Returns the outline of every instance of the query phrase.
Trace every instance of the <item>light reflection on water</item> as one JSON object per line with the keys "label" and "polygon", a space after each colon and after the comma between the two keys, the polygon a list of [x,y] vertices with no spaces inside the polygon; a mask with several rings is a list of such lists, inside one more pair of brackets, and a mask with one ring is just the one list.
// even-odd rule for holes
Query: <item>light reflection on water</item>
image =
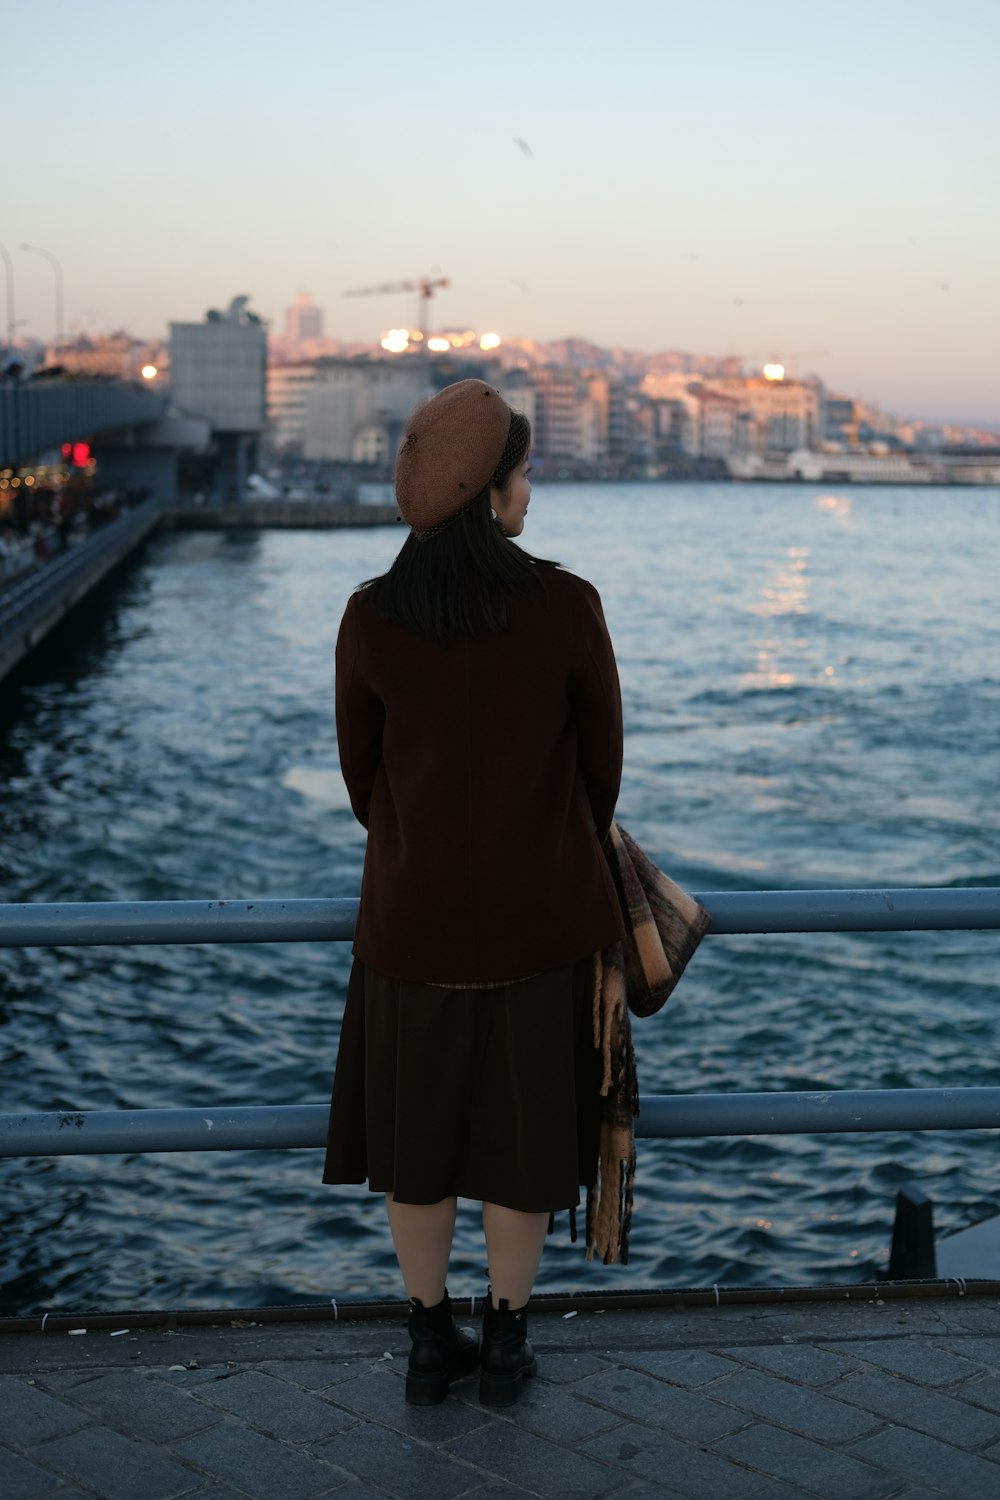
{"label": "light reflection on water", "polygon": [[[537,489],[526,545],[591,577],[601,591],[620,662],[628,736],[620,819],[672,875],[693,890],[821,885],[1000,884],[1000,822],[995,793],[1000,630],[993,598],[999,551],[996,492],[854,490],[825,496],[803,486],[562,486]],[[349,533],[187,534],[158,538],[59,671],[40,669],[19,693],[0,744],[1,878],[5,900],[95,900],[355,895],[364,847],[339,777],[332,711],[332,642],[349,588],[386,566],[402,536],[392,529]],[[69,1158],[3,1164],[6,1308],[245,1303],[399,1291],[380,1203],[362,1190],[322,1188],[316,1152]],[[346,944],[8,951],[0,954],[0,1028],[6,1064],[4,1109],[99,1108],[312,1101],[326,1098],[349,959]],[[1000,1083],[996,935],[941,933],[709,938],[665,1013],[636,1027],[642,1088],[650,1092]],[[989,1133],[641,1142],[632,1264],[626,1270],[588,1266],[561,1232],[545,1254],[544,1287],[794,1281],[871,1274],[885,1254],[894,1190],[911,1173],[939,1200],[938,1219],[957,1223],[1000,1206]],[[482,1256],[472,1209],[462,1214],[454,1292],[482,1290]]]}

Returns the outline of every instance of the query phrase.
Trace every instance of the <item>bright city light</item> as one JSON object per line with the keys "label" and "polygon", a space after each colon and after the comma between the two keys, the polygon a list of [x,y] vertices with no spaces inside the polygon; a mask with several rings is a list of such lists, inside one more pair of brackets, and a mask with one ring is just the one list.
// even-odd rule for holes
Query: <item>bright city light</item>
{"label": "bright city light", "polygon": [[144,379],[151,380],[157,376],[158,372],[157,367],[151,364],[148,364],[142,367],[141,373]]}
{"label": "bright city light", "polygon": [[484,352],[498,347],[502,343],[500,335],[494,332],[484,333],[480,339],[480,347]]}
{"label": "bright city light", "polygon": [[783,381],[785,374],[785,367],[779,363],[768,363],[763,366],[763,374],[765,379],[771,381]]}
{"label": "bright city light", "polygon": [[388,333],[381,341],[381,347],[388,352],[397,353],[405,352],[409,344],[409,331],[405,328],[390,329]]}
{"label": "bright city light", "polygon": [[438,336],[428,338],[427,344],[428,349],[434,352],[446,352],[450,350],[451,344],[448,338]]}

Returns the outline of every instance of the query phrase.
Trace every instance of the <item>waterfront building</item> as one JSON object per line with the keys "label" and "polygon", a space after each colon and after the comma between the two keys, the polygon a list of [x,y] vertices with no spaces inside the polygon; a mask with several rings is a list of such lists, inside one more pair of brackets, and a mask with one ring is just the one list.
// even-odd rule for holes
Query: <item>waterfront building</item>
{"label": "waterfront building", "polygon": [[303,387],[304,398],[302,455],[307,459],[385,465],[393,463],[407,417],[415,406],[433,393],[432,375],[427,360],[420,356],[392,359],[323,358],[316,361],[314,378]]}
{"label": "waterfront building", "polygon": [[530,372],[530,378],[535,390],[537,424],[534,437],[535,450],[541,460],[551,464],[572,464],[578,459],[579,437],[578,411],[581,379],[575,371],[551,365],[534,367]]}
{"label": "waterfront building", "polygon": [[705,386],[698,389],[698,452],[700,457],[716,459],[727,458],[739,452],[741,436],[747,429],[741,421],[741,403],[736,397]]}
{"label": "waterfront building", "polygon": [[654,414],[657,457],[664,461],[676,456],[692,457],[696,455],[698,438],[697,403],[692,397],[649,401]]}
{"label": "waterfront building", "polygon": [[241,498],[246,477],[257,467],[257,446],[266,422],[267,333],[262,319],[248,310],[246,296],[235,297],[225,314],[211,309],[202,323],[170,323],[170,388],[173,401],[185,412],[205,419],[211,424],[217,457],[215,486],[224,498]]}
{"label": "waterfront building", "polygon": [[608,459],[612,465],[620,464],[629,458],[632,449],[637,417],[640,406],[621,381],[612,378],[608,385],[607,440]]}
{"label": "waterfront building", "polygon": [[609,457],[609,437],[612,383],[604,371],[591,370],[583,372],[578,419],[577,458],[588,465],[604,465]]}
{"label": "waterfront building", "polygon": [[267,373],[267,438],[269,447],[274,451],[299,456],[303,454],[305,442],[307,398],[316,376],[316,362],[310,361],[287,365],[269,365]]}
{"label": "waterfront building", "polygon": [[650,402],[655,412],[655,429],[657,456],[664,461],[677,457],[696,458],[701,454],[701,404],[697,393],[700,383],[681,370],[650,370],[640,383],[639,394]]}
{"label": "waterfront building", "polygon": [[523,370],[511,370],[500,375],[497,380],[497,385],[503,398],[513,410],[522,413],[531,424],[533,436],[533,450],[537,446],[535,433],[537,421],[537,394],[534,385]]}
{"label": "waterfront building", "polygon": [[310,293],[301,291],[296,298],[294,304],[285,311],[285,339],[292,344],[299,344],[323,338],[324,320],[324,311],[314,301]]}
{"label": "waterfront building", "polygon": [[[711,382],[711,388],[734,400],[738,408],[748,413],[753,422],[749,430],[749,440],[754,451],[766,453],[789,453],[797,450],[815,448],[820,436],[820,403],[818,390],[812,385],[792,380],[771,380],[753,377],[746,379],[721,379]],[[729,452],[735,453],[740,450],[734,446]]]}

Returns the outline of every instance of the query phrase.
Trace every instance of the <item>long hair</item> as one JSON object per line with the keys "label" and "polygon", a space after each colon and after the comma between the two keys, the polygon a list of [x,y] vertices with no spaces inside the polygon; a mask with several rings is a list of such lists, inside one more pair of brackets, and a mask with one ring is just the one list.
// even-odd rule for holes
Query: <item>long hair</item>
{"label": "long hair", "polygon": [[490,488],[505,490],[515,469],[522,463],[530,447],[531,429],[527,417],[513,412],[505,448],[490,483],[456,515],[431,534],[420,537],[409,535],[388,572],[361,585],[371,591],[379,617],[446,645],[458,637],[502,632],[509,626],[511,597],[538,588],[545,592],[544,581],[536,569],[538,560],[514,544],[491,513]]}

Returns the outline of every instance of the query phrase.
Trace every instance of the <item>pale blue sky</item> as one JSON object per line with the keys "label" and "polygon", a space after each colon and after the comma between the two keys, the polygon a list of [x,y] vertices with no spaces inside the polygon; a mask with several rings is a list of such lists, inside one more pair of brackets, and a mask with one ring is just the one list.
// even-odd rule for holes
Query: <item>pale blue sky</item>
{"label": "pale blue sky", "polygon": [[809,351],[797,364],[895,411],[1000,420],[1000,97],[994,68],[1000,36],[998,0],[711,3],[481,3],[307,0],[0,0],[4,114],[0,186],[0,239],[14,254],[18,317],[30,333],[53,332],[52,274],[41,259],[17,251],[22,240],[54,250],[65,266],[66,322],[160,333],[170,318],[193,319],[242,291],[276,324],[301,288],[325,305],[330,334],[367,339],[414,316],[411,297],[343,299],[344,289],[441,271],[453,284],[435,303],[440,321],[545,339],[574,333],[613,346],[755,353]]}

